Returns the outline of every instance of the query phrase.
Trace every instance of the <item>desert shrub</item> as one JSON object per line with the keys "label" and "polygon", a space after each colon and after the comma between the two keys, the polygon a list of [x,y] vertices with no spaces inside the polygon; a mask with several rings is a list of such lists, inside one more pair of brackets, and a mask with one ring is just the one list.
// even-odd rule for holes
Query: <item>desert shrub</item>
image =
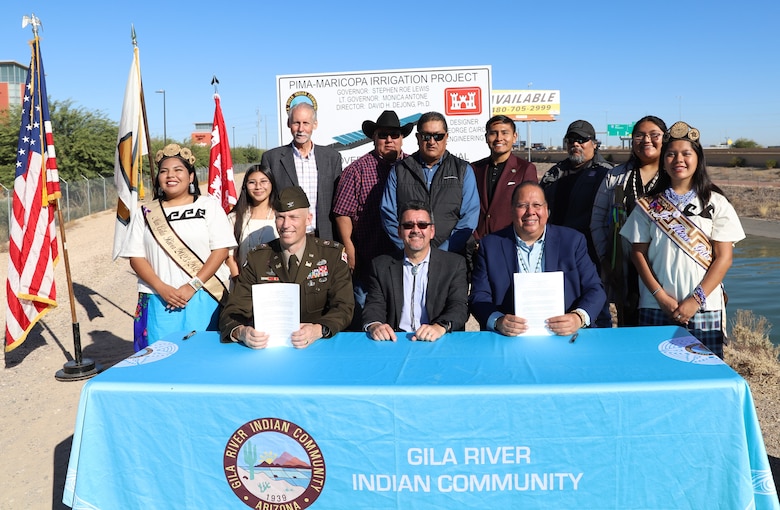
{"label": "desert shrub", "polygon": [[780,363],[778,359],[780,355],[780,347],[773,345],[768,335],[771,329],[771,325],[764,316],[755,316],[752,311],[738,310],[731,322],[731,334],[729,338],[729,343],[724,349],[724,358],[729,365],[742,376],[756,382],[767,382],[780,381]]}
{"label": "desert shrub", "polygon": [[778,161],[770,159],[765,162],[765,165],[767,169],[771,169],[776,167]]}
{"label": "desert shrub", "polygon": [[743,157],[735,156],[730,159],[729,164],[730,167],[741,167],[745,165],[746,161]]}
{"label": "desert shrub", "polygon": [[749,149],[761,147],[758,143],[751,139],[743,138],[739,138],[731,145],[735,148],[745,148]]}

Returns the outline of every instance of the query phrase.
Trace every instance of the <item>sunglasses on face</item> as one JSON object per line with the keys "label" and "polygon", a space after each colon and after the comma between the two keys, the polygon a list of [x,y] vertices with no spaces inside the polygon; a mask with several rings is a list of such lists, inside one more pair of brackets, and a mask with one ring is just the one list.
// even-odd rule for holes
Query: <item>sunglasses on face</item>
{"label": "sunglasses on face", "polygon": [[403,222],[405,223],[401,223],[401,225],[404,230],[412,230],[415,226],[416,225],[418,229],[423,230],[427,229],[430,225],[433,225],[433,223],[425,222]]}
{"label": "sunglasses on face", "polygon": [[379,131],[381,132],[377,132],[377,135],[378,139],[385,139],[389,137],[394,140],[400,138],[401,134],[400,132],[393,132]]}
{"label": "sunglasses on face", "polygon": [[427,142],[433,139],[437,142],[442,141],[446,135],[446,133],[418,133],[422,140]]}
{"label": "sunglasses on face", "polygon": [[566,139],[569,144],[579,143],[581,145],[585,144],[591,140],[589,137],[573,136]]}

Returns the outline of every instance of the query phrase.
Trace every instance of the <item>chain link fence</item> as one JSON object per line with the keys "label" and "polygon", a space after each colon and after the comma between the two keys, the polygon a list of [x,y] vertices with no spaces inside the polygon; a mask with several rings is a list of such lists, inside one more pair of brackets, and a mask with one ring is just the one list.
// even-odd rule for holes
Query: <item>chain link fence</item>
{"label": "chain link fence", "polygon": [[[108,209],[115,209],[118,197],[112,177],[102,177],[90,180],[82,176],[78,179],[71,179],[67,181],[60,177],[61,198],[59,202],[65,223]],[[9,240],[13,205],[13,188],[7,188],[0,182],[0,239],[4,241]],[[198,181],[202,185],[207,182],[208,174],[207,168],[203,167],[196,169]],[[147,199],[151,196],[152,191],[151,178],[146,174],[142,180]],[[238,176],[244,173],[251,164],[236,164],[234,168],[234,174]],[[240,187],[240,182],[236,182],[237,192]],[[201,190],[206,189],[201,185]]]}

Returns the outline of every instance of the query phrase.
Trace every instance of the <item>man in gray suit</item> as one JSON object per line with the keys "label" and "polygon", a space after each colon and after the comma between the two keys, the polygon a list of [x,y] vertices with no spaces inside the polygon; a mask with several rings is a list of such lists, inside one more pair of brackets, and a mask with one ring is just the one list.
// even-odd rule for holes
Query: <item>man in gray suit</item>
{"label": "man in gray suit", "polygon": [[466,269],[465,260],[461,255],[431,248],[431,241],[435,236],[435,228],[428,204],[414,200],[401,207],[398,233],[404,245],[403,250],[394,255],[380,255],[373,260],[365,308],[363,313],[364,329],[374,340],[397,340],[396,331],[412,332],[411,341],[435,341],[447,332],[464,329],[468,318]]}
{"label": "man in gray suit", "polygon": [[316,111],[312,105],[302,101],[289,109],[287,124],[291,131],[293,140],[290,144],[272,149],[263,153],[261,163],[269,168],[274,178],[277,189],[281,190],[291,186],[299,186],[303,188],[312,206],[310,210],[313,216],[312,225],[308,232],[324,240],[334,240],[334,221],[331,215],[335,184],[342,171],[342,159],[340,153],[326,146],[315,145],[311,139],[312,133],[317,127]]}

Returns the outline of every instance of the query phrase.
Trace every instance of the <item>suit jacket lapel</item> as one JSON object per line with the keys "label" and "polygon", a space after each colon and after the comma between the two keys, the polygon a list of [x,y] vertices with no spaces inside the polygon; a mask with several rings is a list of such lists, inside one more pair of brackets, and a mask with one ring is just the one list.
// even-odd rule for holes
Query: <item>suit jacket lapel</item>
{"label": "suit jacket lapel", "polygon": [[391,309],[393,322],[391,325],[396,330],[400,322],[400,317],[404,299],[403,288],[403,252],[401,252],[400,257],[394,257],[390,265],[388,277],[390,282],[391,298],[393,305]]}
{"label": "suit jacket lapel", "polygon": [[281,252],[274,251],[271,256],[269,262],[272,269],[280,279],[281,282],[291,282],[289,276],[285,262]]}
{"label": "suit jacket lapel", "polygon": [[320,255],[314,251],[315,246],[310,235],[306,235],[306,246],[300,262],[298,272],[294,281],[302,286],[307,285],[307,276],[315,269],[319,266],[320,259],[316,258]]}
{"label": "suit jacket lapel", "polygon": [[293,148],[292,143],[282,152],[281,164],[287,174],[289,179],[295,186],[299,185],[294,159],[293,152]]}
{"label": "suit jacket lapel", "polygon": [[428,314],[429,320],[435,318],[432,312],[433,305],[441,299],[445,291],[442,284],[443,267],[439,257],[438,249],[432,248],[429,260],[428,273],[428,280],[426,294],[426,309]]}
{"label": "suit jacket lapel", "polygon": [[558,262],[560,254],[560,239],[557,232],[554,227],[548,224],[546,228],[544,248],[544,268],[546,272],[557,270],[559,266]]}
{"label": "suit jacket lapel", "polygon": [[505,165],[504,170],[501,175],[497,187],[505,188],[509,187],[513,188],[520,183],[521,176],[519,176],[517,170],[519,161],[517,157],[511,154]]}
{"label": "suit jacket lapel", "polygon": [[510,227],[505,231],[507,235],[503,237],[502,243],[503,249],[502,251],[505,257],[506,267],[511,268],[513,274],[519,271],[517,256],[517,246],[513,227]]}

